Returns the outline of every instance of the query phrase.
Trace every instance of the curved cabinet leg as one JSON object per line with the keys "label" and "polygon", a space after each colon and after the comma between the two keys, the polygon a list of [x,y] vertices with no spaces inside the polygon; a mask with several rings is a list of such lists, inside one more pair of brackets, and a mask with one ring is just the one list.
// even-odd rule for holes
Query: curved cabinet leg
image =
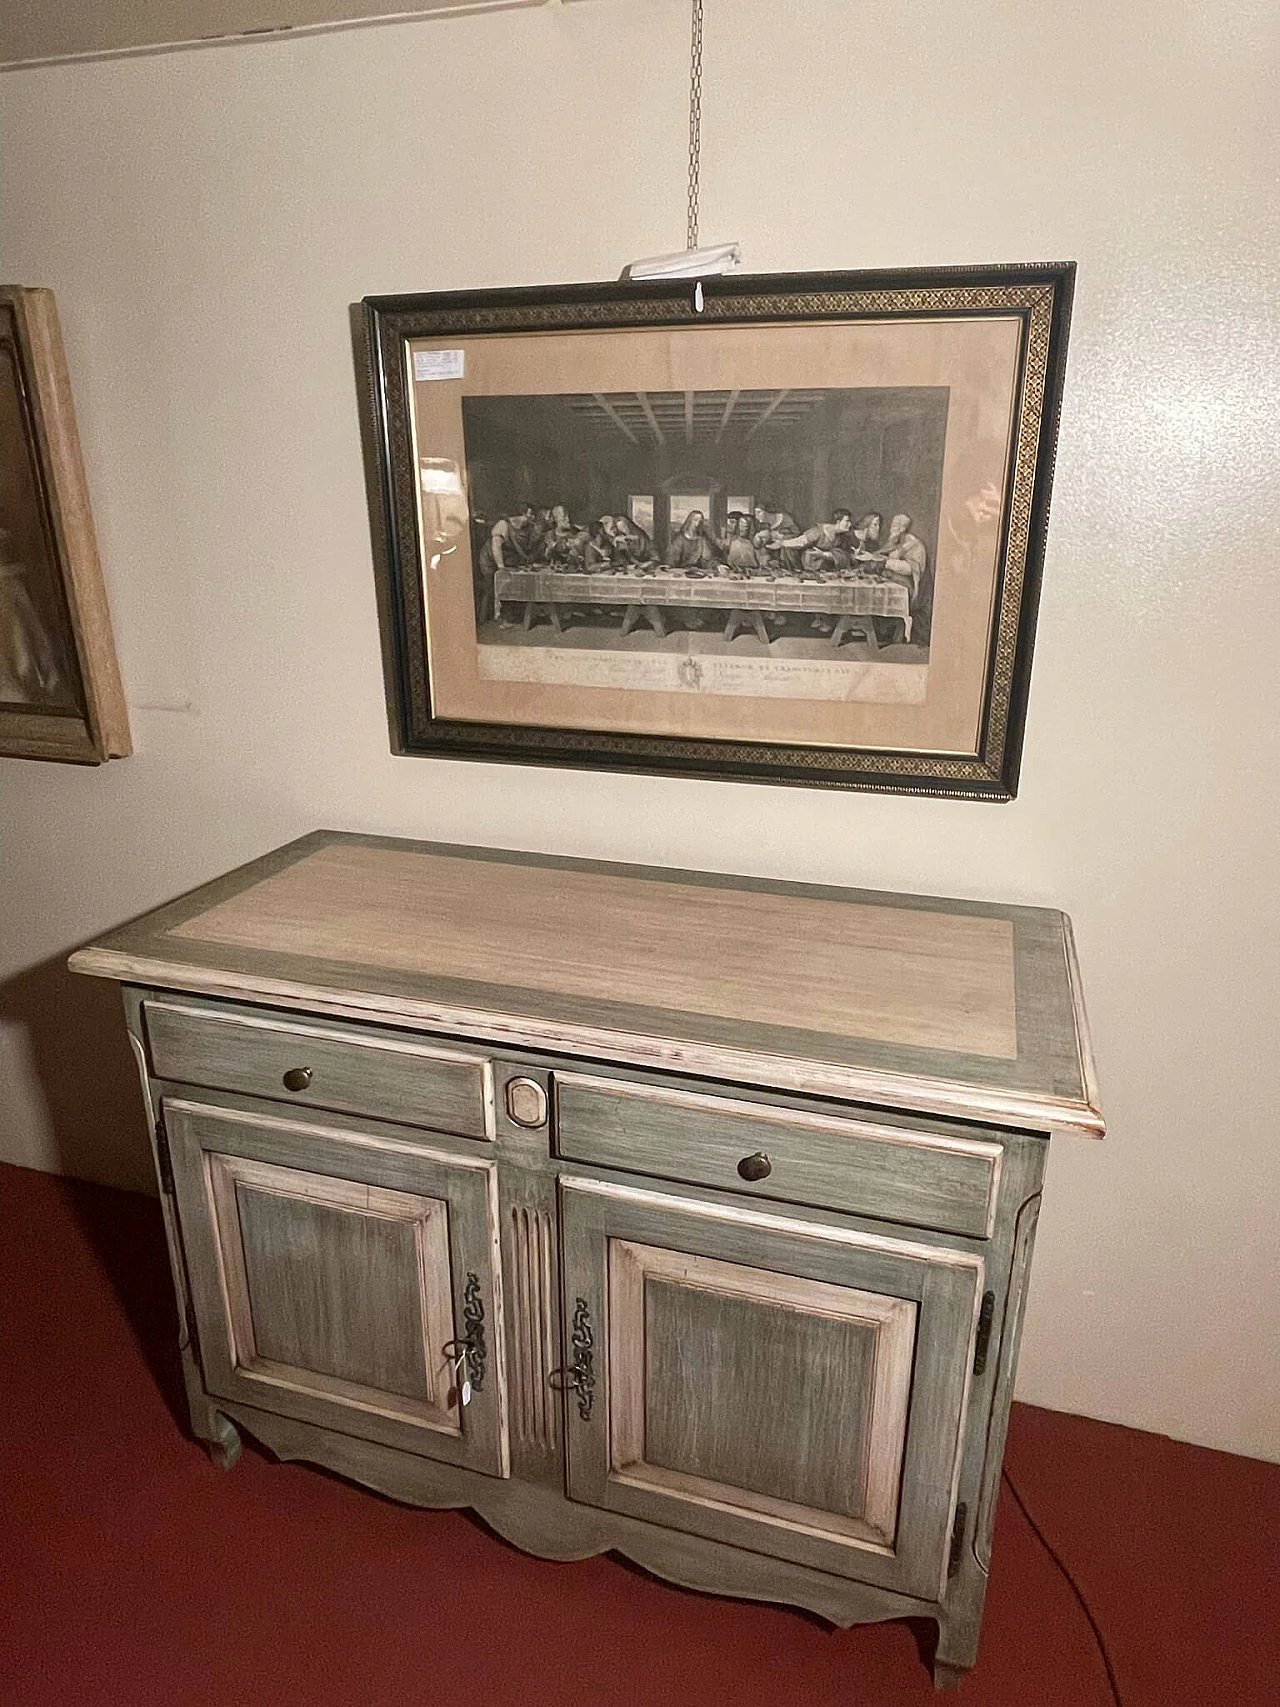
{"label": "curved cabinet leg", "polygon": [[223,1413],[210,1409],[211,1436],[205,1437],[212,1461],[220,1469],[231,1470],[241,1457],[242,1443],[239,1430]]}
{"label": "curved cabinet leg", "polygon": [[212,1403],[203,1392],[189,1391],[192,1431],[196,1438],[205,1444],[215,1465],[224,1470],[231,1470],[241,1457],[242,1443],[241,1434],[235,1423]]}
{"label": "curved cabinet leg", "polygon": [[976,1661],[981,1612],[977,1613],[969,1616],[939,1616],[938,1621],[938,1640],[933,1659],[933,1673],[935,1685],[938,1690],[956,1688]]}

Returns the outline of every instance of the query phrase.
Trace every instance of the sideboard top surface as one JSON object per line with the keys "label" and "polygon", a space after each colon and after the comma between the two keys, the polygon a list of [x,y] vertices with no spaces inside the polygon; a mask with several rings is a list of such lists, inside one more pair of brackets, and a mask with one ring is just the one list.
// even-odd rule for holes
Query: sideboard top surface
{"label": "sideboard top surface", "polygon": [[318,831],[154,911],[72,956],[73,969],[132,982],[334,1009],[500,1041],[826,1095],[840,1095],[1014,1125],[1102,1132],[1069,922],[1057,912]]}

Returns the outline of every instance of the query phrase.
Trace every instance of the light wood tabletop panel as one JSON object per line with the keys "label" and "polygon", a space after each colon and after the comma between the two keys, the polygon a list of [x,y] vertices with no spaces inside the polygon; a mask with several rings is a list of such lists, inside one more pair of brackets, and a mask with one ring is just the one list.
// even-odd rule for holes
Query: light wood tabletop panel
{"label": "light wood tabletop panel", "polygon": [[389,968],[431,978],[467,978],[594,1000],[614,1000],[622,990],[637,1004],[765,1025],[779,1022],[822,1032],[843,1031],[872,1040],[1014,1059],[1017,1053],[1012,927],[1010,921],[760,893],[587,870],[568,874],[561,870],[340,843],[327,846],[175,927],[172,936],[217,945]]}
{"label": "light wood tabletop panel", "polygon": [[1101,1131],[1068,921],[1058,912],[317,832],[137,921],[73,957],[76,970],[170,987],[370,1016],[513,1045],[587,1054],[823,1095],[842,1095],[1016,1125]]}

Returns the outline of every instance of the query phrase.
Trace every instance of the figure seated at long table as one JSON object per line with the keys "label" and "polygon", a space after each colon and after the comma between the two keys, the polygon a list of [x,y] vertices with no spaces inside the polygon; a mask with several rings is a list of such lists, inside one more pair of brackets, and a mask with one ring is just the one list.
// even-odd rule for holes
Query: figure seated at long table
{"label": "figure seated at long table", "polygon": [[788,615],[807,615],[837,648],[850,632],[861,632],[874,651],[879,643],[875,619],[902,624],[903,639],[927,641],[931,583],[925,546],[911,534],[909,517],[895,514],[883,547],[879,543],[881,516],[871,513],[855,523],[849,510],[836,509],[831,520],[801,531],[790,515],[759,504],[752,515],[730,511],[723,534],[716,536],[699,510],[688,514],[660,559],[647,532],[625,516],[602,516],[589,529],[574,526],[564,505],[541,511],[529,505],[499,520],[482,540],[478,559],[481,619],[490,612],[504,626],[507,605],[523,604],[523,626],[527,631],[543,611],[557,634],[575,609],[609,620],[608,612],[622,608],[621,636],[627,635],[642,619],[662,638],[672,615],[681,612],[687,627],[703,627],[723,609],[725,641],[749,626],[767,646]]}

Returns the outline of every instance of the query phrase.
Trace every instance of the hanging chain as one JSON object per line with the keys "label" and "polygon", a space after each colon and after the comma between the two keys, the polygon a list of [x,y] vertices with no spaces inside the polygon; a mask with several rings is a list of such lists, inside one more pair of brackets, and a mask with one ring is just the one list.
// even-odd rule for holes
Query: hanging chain
{"label": "hanging chain", "polygon": [[692,21],[689,118],[689,157],[687,247],[690,252],[698,247],[700,152],[700,131],[702,76],[703,0],[692,0]]}

